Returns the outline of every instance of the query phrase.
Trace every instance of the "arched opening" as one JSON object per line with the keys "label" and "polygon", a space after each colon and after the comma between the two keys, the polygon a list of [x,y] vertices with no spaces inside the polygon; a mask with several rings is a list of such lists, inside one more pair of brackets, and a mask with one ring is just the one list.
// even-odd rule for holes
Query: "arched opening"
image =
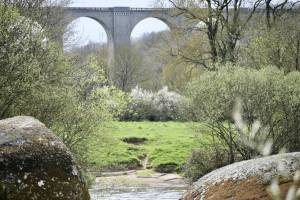
{"label": "arched opening", "polygon": [[97,46],[101,47],[101,46],[106,48],[108,43],[108,35],[105,29],[101,24],[101,23],[91,18],[87,17],[81,17],[72,21],[67,27],[66,32],[64,35],[63,41],[64,45],[64,49],[68,51],[73,49],[83,47],[89,45]]}
{"label": "arched opening", "polygon": [[90,17],[79,17],[71,22],[67,27],[64,35],[63,40],[64,50],[67,52],[79,53],[83,56],[91,54],[97,55],[98,58],[107,64],[107,68],[112,65],[113,61],[114,49],[114,45],[112,33],[107,29],[104,24],[97,20]]}
{"label": "arched opening", "polygon": [[136,62],[126,63],[126,66],[134,68],[134,73],[130,74],[135,74],[134,78],[135,78],[133,86],[135,87],[137,85],[142,88],[151,90],[155,91],[160,89],[162,86],[160,79],[162,70],[165,65],[164,61],[161,59],[162,51],[164,50],[166,38],[168,38],[170,34],[170,28],[167,23],[160,19],[149,17],[151,18],[146,18],[134,24],[130,37],[131,39],[131,52],[128,51],[127,52],[131,53],[130,58]]}
{"label": "arched opening", "polygon": [[157,33],[166,31],[170,31],[170,29],[168,25],[166,23],[159,19],[150,17],[143,20],[136,24],[131,33],[131,41],[134,42],[142,38],[143,37],[152,33]]}

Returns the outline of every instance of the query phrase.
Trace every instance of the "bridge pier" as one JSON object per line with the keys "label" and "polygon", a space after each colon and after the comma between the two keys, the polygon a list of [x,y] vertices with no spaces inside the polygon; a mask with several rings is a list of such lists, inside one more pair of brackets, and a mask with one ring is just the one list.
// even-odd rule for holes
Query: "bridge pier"
{"label": "bridge pier", "polygon": [[114,43],[115,48],[118,48],[124,46],[129,46],[131,42],[130,39],[131,34],[133,27],[132,28],[131,17],[132,19],[130,9],[129,7],[114,7],[113,10],[112,15],[113,13],[113,25],[112,32]]}

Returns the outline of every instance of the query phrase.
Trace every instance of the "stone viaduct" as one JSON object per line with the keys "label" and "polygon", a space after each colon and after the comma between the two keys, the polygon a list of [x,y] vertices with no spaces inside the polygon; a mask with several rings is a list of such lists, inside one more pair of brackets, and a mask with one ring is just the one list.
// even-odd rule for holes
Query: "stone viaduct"
{"label": "stone viaduct", "polygon": [[109,62],[113,59],[114,55],[114,49],[122,46],[126,46],[130,45],[130,37],[133,30],[136,25],[141,21],[147,18],[155,18],[160,20],[167,24],[171,30],[175,27],[180,26],[183,22],[183,17],[172,17],[172,9],[158,8],[141,8],[119,7],[106,8],[96,7],[67,7],[64,9],[65,15],[66,23],[70,23],[74,20],[81,17],[86,17],[91,18],[95,20],[102,25],[106,32],[108,41],[109,57]]}

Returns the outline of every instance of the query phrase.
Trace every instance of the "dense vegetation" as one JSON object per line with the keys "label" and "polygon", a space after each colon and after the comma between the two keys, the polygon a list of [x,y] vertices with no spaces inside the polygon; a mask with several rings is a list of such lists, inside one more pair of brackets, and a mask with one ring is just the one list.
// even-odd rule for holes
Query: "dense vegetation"
{"label": "dense vegetation", "polygon": [[82,62],[80,66],[72,64],[74,60],[72,56],[64,55],[61,45],[54,40],[50,40],[51,33],[29,17],[20,16],[20,10],[27,9],[28,4],[21,5],[16,2],[16,4],[9,3],[5,4],[0,3],[0,26],[1,54],[0,61],[1,65],[0,84],[0,101],[1,119],[17,115],[28,115],[36,117],[43,122],[62,138],[64,143],[73,151],[80,162],[83,163],[85,158],[84,150],[86,146],[85,140],[89,138],[98,131],[100,124],[113,118],[115,114],[119,112],[119,106],[111,103],[113,101],[117,101],[123,97],[123,93],[113,87],[107,86],[105,72],[101,62],[92,56],[87,56]]}
{"label": "dense vegetation", "polygon": [[[68,51],[63,50],[60,38],[66,27],[63,23],[61,6],[66,5],[66,1],[57,1],[55,5],[46,12],[43,6],[53,2],[45,0],[40,2],[16,0],[0,2],[0,119],[18,115],[30,115],[36,117],[52,129],[73,152],[83,168],[107,170],[141,168],[143,161],[148,160],[149,167],[161,172],[185,172],[186,176],[194,180],[214,169],[238,161],[284,151],[299,151],[300,133],[299,117],[300,105],[300,48],[299,9],[294,1],[253,1],[246,10],[241,7],[248,1],[243,0],[229,1],[217,0],[193,1],[168,1],[174,8],[174,14],[183,16],[186,20],[186,26],[157,34],[150,34],[134,42],[132,46],[116,49],[114,66],[108,66],[106,49],[103,45],[91,44],[81,48],[72,48]],[[233,115],[235,106],[239,105],[240,110]],[[153,123],[136,121],[159,121]],[[191,126],[192,122],[199,125]]]}

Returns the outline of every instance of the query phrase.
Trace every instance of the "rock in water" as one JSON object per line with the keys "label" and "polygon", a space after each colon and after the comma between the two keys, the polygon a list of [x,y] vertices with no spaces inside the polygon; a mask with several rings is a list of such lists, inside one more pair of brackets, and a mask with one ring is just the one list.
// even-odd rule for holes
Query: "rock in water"
{"label": "rock in water", "polygon": [[273,200],[267,189],[274,178],[279,176],[279,184],[282,196],[285,197],[289,189],[293,184],[293,176],[296,171],[300,169],[300,153],[289,153],[287,154],[282,154],[260,158],[241,162],[226,166],[222,168],[215,170],[199,179],[198,181],[194,183],[190,191],[185,194],[182,200]]}
{"label": "rock in water", "polygon": [[56,135],[55,135],[40,122],[32,117],[21,116],[2,120],[0,122],[0,199],[3,200],[88,200],[90,199],[87,187],[80,175],[74,161],[72,155],[67,148]]}

